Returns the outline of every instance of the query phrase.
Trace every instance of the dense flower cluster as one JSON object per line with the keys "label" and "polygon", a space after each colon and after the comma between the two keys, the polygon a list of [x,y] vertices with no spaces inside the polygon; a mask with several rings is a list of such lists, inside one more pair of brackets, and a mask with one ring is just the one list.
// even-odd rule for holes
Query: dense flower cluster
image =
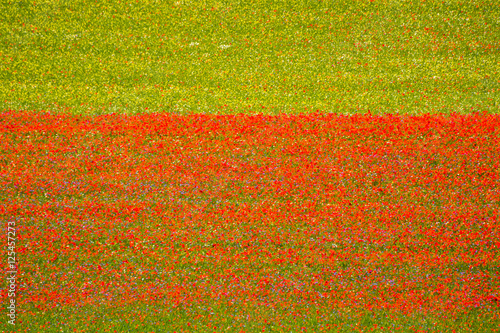
{"label": "dense flower cluster", "polygon": [[[142,304],[179,307],[219,305],[240,307],[242,319],[246,308],[283,309],[270,316],[261,315],[257,320],[280,322],[279,314],[330,313],[341,310],[381,310],[409,315],[416,313],[451,316],[474,308],[499,314],[495,300],[499,292],[500,198],[500,116],[485,114],[441,116],[393,116],[311,114],[291,116],[250,115],[111,115],[91,117],[15,111],[0,112],[0,171],[1,219],[19,221],[20,305],[26,319],[53,308]],[[0,301],[6,299],[6,290],[1,290]]]}

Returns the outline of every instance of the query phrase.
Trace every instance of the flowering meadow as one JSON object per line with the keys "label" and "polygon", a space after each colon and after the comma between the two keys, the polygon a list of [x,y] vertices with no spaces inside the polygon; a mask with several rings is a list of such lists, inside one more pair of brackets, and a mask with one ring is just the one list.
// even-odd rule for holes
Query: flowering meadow
{"label": "flowering meadow", "polygon": [[5,232],[0,233],[2,264],[0,331],[40,332],[499,332],[500,323],[500,109],[500,7],[497,0],[166,0],[9,0],[0,2],[0,216]]}
{"label": "flowering meadow", "polygon": [[[500,185],[500,116],[485,114],[440,116],[368,115],[349,116],[317,113],[308,115],[179,115],[165,114],[82,116],[7,110],[0,114],[2,220],[14,219],[18,226],[19,293],[17,331],[111,332],[264,331],[411,331],[498,331],[500,320],[499,302],[500,278]],[[4,289],[1,295],[2,305],[7,297]]]}

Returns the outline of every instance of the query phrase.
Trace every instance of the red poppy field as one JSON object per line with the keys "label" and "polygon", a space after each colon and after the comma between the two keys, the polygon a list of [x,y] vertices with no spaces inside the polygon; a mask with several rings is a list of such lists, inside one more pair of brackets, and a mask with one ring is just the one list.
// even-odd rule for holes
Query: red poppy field
{"label": "red poppy field", "polygon": [[[45,332],[128,331],[152,332],[357,331],[370,332],[497,331],[500,326],[500,213],[500,116],[491,114],[451,115],[351,115],[312,114],[292,115],[183,115],[163,114],[84,116],[6,110],[0,114],[0,200],[0,215],[5,225],[15,221],[17,270],[17,331]],[[1,304],[7,304],[8,289],[1,289]],[[2,257],[7,264],[7,246],[3,246]],[[7,232],[1,234],[3,244],[7,244]]]}

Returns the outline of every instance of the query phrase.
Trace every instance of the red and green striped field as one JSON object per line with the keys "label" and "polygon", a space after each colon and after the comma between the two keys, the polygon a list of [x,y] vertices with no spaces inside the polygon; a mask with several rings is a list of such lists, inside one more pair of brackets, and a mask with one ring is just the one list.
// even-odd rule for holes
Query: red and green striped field
{"label": "red and green striped field", "polygon": [[36,332],[499,332],[500,323],[500,19],[499,0],[70,0],[0,1],[0,201],[1,241],[0,331]]}

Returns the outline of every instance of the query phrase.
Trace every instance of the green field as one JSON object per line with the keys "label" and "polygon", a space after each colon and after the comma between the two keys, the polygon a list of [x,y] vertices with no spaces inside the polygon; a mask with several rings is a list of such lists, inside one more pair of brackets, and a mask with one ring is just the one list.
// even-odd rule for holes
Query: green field
{"label": "green field", "polygon": [[500,18],[500,7],[496,0],[470,1],[182,1],[1,1],[0,10],[0,109],[23,109],[48,110],[90,114],[160,112],[183,113],[299,113],[317,111],[339,113],[408,113],[415,114],[484,111],[498,113],[500,97]]}

